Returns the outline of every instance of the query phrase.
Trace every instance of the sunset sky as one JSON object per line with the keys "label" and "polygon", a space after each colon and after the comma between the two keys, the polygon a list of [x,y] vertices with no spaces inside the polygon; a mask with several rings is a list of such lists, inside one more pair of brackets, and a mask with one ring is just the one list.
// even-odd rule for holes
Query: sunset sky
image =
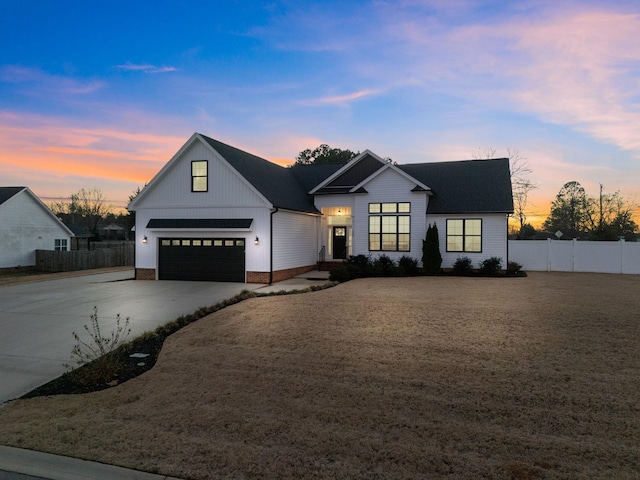
{"label": "sunset sky", "polygon": [[82,189],[100,188],[114,207],[126,206],[128,195],[149,181],[195,131],[274,161],[293,161],[299,151],[326,143],[334,147],[371,151],[401,163],[470,159],[489,147],[505,157],[507,147],[518,150],[533,171],[529,178],[540,187],[531,195],[529,217],[535,224],[547,216],[550,202],[565,182],[576,180],[594,197],[603,183],[605,194],[619,190],[625,198],[640,203],[640,3],[636,0],[537,0],[509,1],[455,0],[361,1],[106,1],[0,0],[0,186],[28,186],[46,203]]}

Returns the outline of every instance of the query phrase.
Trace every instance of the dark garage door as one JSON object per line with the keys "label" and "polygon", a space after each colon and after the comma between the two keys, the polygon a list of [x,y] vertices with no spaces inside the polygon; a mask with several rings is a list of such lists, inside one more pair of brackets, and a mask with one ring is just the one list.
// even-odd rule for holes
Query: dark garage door
{"label": "dark garage door", "polygon": [[211,281],[245,282],[245,239],[209,239],[177,238],[159,239],[159,280],[168,280]]}

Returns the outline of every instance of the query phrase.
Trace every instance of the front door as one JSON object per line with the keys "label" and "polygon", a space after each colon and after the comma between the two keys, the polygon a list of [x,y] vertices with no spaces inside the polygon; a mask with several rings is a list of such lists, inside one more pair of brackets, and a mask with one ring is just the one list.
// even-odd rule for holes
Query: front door
{"label": "front door", "polygon": [[333,227],[333,259],[347,259],[347,227],[339,227],[335,226],[337,227]]}

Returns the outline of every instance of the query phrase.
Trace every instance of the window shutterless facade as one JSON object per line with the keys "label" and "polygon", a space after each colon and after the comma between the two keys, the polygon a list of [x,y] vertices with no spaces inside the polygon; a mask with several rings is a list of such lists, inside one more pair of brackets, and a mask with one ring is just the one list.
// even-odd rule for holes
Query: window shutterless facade
{"label": "window shutterless facade", "polygon": [[192,192],[208,192],[208,161],[205,160],[201,161],[191,161],[191,182]]}
{"label": "window shutterless facade", "polygon": [[482,252],[482,219],[448,219],[447,223],[446,242],[447,252]]}
{"label": "window shutterless facade", "polygon": [[369,203],[369,251],[410,251],[410,231],[411,219],[410,215],[399,215],[399,213],[410,213],[410,202],[402,202],[398,203]]}
{"label": "window shutterless facade", "polygon": [[67,251],[68,249],[68,243],[67,239],[55,239],[54,242],[54,250],[57,251]]}

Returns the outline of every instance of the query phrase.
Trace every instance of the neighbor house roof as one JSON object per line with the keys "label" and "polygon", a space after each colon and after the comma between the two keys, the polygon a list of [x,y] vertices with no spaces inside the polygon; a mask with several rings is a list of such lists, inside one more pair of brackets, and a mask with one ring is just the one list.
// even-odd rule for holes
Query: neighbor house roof
{"label": "neighbor house roof", "polygon": [[509,159],[505,158],[498,159],[476,160],[398,165],[400,169],[431,188],[434,195],[430,198],[427,213],[447,214],[454,213],[513,213],[513,203],[509,164]]}
{"label": "neighbor house roof", "polygon": [[59,219],[56,216],[33,192],[27,187],[0,187],[0,206],[1,206],[16,195],[24,191],[27,196],[31,197],[33,201],[43,209],[49,217],[60,225],[71,237],[75,234]]}

